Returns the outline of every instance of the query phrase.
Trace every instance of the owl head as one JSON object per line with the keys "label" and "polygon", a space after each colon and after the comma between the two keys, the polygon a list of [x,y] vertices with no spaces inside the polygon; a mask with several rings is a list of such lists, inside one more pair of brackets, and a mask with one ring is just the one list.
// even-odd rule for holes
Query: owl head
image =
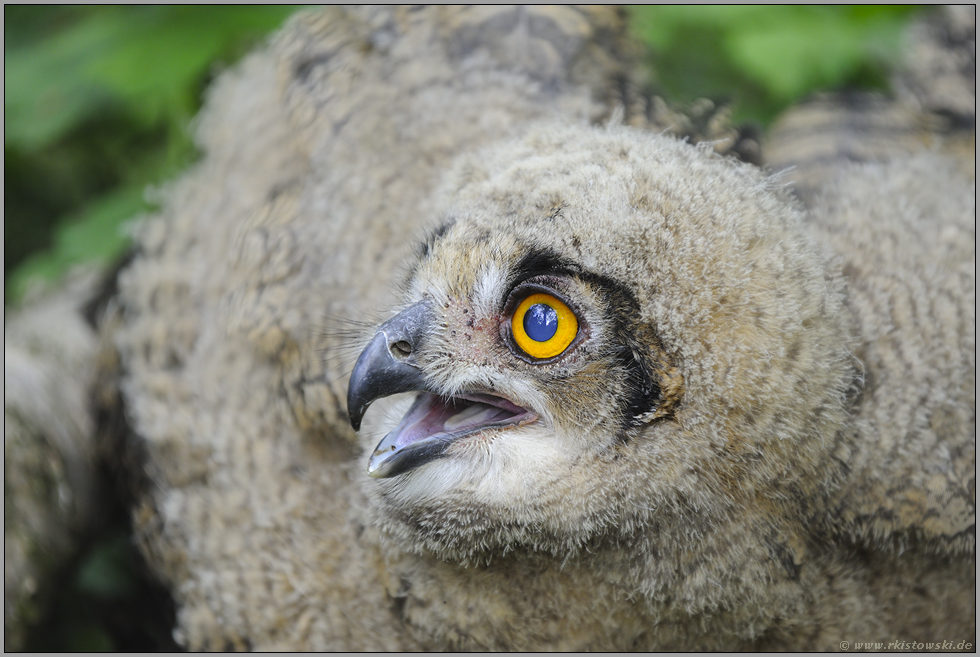
{"label": "owl head", "polygon": [[413,550],[463,562],[496,551],[523,550],[561,555],[660,536],[706,537],[734,514],[757,508],[761,524],[802,523],[815,511],[813,486],[829,486],[834,476],[832,448],[854,374],[843,317],[842,282],[807,231],[802,210],[779,185],[756,168],[719,157],[707,148],[622,127],[573,126],[537,126],[520,139],[460,159],[446,176],[433,200],[433,228],[412,262],[401,305],[379,328],[359,357],[349,381],[348,406],[353,425],[369,440],[367,468],[380,523],[393,538]]}

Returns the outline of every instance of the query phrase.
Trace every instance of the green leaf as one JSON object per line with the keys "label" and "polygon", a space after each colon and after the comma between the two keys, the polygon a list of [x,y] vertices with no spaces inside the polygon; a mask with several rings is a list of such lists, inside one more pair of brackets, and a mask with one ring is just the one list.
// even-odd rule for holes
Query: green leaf
{"label": "green leaf", "polygon": [[277,26],[297,7],[141,6],[137,7],[100,7],[51,37],[26,45],[5,49],[5,143],[35,149],[56,140],[108,102],[123,102],[150,124],[173,110],[187,116],[194,112],[200,83],[214,60],[226,54],[241,55],[233,45],[240,41],[249,45]]}
{"label": "green leaf", "polygon": [[658,50],[674,46],[678,40],[677,33],[691,28],[704,32],[720,31],[727,32],[736,32],[754,23],[774,9],[760,6],[732,5],[632,5],[628,7],[631,30],[650,46]]}
{"label": "green leaf", "polygon": [[[43,236],[64,208],[84,200],[86,208],[59,219],[53,247],[28,258],[5,275],[6,302],[19,297],[31,280],[57,278],[73,265],[92,260],[106,262],[122,251],[127,241],[118,228],[127,219],[145,208],[141,192],[146,186],[176,174],[192,160],[194,149],[187,127],[200,105],[200,95],[215,70],[244,54],[295,11],[296,6],[188,6],[120,6],[33,8],[5,8],[5,151],[8,217],[19,217],[18,230],[5,231],[5,236],[31,238],[5,245],[19,262],[24,250],[44,243]],[[32,172],[55,173],[58,180],[38,179]]]}
{"label": "green leaf", "polygon": [[856,18],[834,8],[794,7],[787,19],[775,24],[767,23],[728,36],[725,44],[734,62],[751,78],[764,85],[774,99],[781,103],[788,103],[816,89],[837,87],[848,82],[855,72],[884,55],[897,53],[888,51],[887,45],[897,46],[901,29],[901,22],[888,15],[873,15],[868,19]]}
{"label": "green leaf", "polygon": [[883,73],[886,62],[895,61],[903,28],[917,7],[901,6],[714,6],[678,5],[670,6],[637,6],[630,9],[632,29],[652,50],[651,60],[657,85],[666,96],[680,105],[700,97],[735,101],[735,120],[750,118],[765,123],[791,103],[815,91],[851,85],[881,85],[887,77]]}
{"label": "green leaf", "polygon": [[5,100],[5,145],[13,144],[28,148],[38,148],[56,139],[82,120],[107,99],[105,91],[91,84],[82,73],[85,63],[109,48],[117,27],[110,22],[87,19],[49,39],[14,50],[5,50],[4,72]]}
{"label": "green leaf", "polygon": [[125,223],[148,209],[148,205],[143,198],[143,187],[120,189],[92,203],[81,212],[62,221],[56,230],[54,245],[51,249],[35,254],[22,263],[5,281],[7,302],[16,301],[36,281],[54,281],[61,277],[72,267],[83,263],[96,262],[107,264],[120,255],[130,241],[123,229]]}

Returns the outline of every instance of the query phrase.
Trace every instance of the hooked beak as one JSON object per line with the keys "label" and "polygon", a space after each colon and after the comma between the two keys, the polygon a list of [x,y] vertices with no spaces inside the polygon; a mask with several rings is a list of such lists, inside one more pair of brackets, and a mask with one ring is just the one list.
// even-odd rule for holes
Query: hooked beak
{"label": "hooked beak", "polygon": [[384,437],[369,458],[368,475],[378,478],[392,477],[441,457],[454,440],[491,428],[498,429],[520,426],[536,420],[537,415],[501,397],[476,391],[446,397],[428,381],[417,360],[416,354],[433,319],[429,302],[423,301],[403,311],[382,325],[359,357],[352,372],[348,389],[348,412],[353,428],[359,430],[364,414],[371,403],[377,399],[402,392],[416,391],[420,393],[398,427]]}
{"label": "hooked beak", "polygon": [[418,366],[415,353],[431,320],[428,301],[423,301],[408,308],[380,326],[377,333],[358,358],[351,375],[348,388],[347,405],[351,424],[355,431],[359,431],[362,419],[369,405],[377,399],[402,392],[430,390],[424,374]]}

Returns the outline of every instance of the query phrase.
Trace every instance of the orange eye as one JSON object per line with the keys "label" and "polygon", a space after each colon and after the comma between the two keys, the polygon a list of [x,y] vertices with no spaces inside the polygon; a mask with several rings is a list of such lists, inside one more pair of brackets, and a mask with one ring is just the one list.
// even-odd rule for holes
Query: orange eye
{"label": "orange eye", "polygon": [[517,345],[529,356],[539,359],[545,359],[560,355],[571,343],[578,333],[578,322],[573,312],[561,301],[552,295],[544,293],[535,293],[524,299],[517,308],[512,317],[512,334]]}

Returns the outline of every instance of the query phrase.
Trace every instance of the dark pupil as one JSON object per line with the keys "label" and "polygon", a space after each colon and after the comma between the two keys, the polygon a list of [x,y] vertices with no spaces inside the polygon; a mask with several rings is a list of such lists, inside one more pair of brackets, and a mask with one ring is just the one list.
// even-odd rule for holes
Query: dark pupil
{"label": "dark pupil", "polygon": [[531,339],[540,342],[546,342],[554,336],[557,330],[558,318],[557,312],[551,307],[545,304],[538,303],[531,306],[526,313],[523,320],[523,326],[526,333]]}

